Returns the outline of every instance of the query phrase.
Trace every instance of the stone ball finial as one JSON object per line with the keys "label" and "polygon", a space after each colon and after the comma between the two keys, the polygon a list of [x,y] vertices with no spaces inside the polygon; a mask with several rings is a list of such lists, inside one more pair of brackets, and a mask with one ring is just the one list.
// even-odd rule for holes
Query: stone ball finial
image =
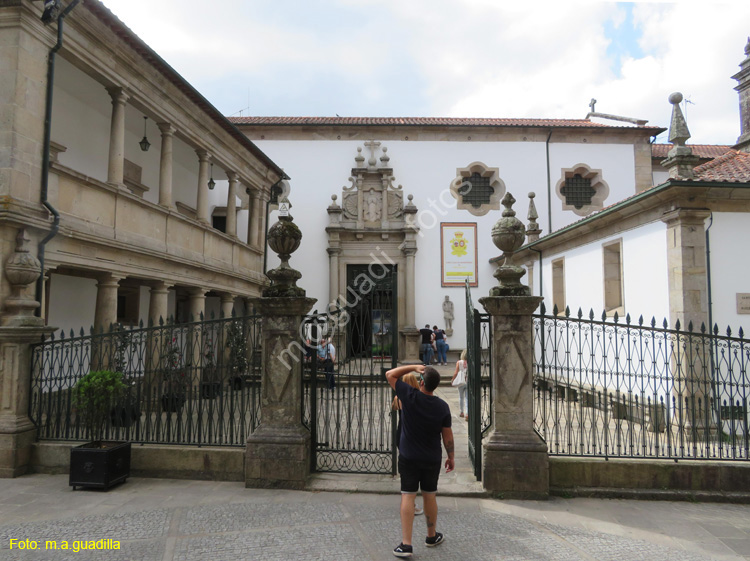
{"label": "stone ball finial", "polygon": [[670,104],[675,105],[680,104],[683,100],[683,94],[679,92],[675,92],[671,94],[670,94],[668,98]]}
{"label": "stone ball finial", "polygon": [[336,194],[332,194],[331,197],[332,200],[335,205],[336,199],[337,201],[337,196]]}
{"label": "stone ball finial", "polygon": [[530,192],[529,191],[528,196],[530,199],[534,199],[535,197],[535,192]]}

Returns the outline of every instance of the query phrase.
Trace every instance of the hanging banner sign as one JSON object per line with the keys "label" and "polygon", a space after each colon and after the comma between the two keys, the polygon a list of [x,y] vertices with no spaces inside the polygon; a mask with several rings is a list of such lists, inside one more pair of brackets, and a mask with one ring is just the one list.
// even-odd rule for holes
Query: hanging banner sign
{"label": "hanging banner sign", "polygon": [[477,223],[441,223],[441,286],[445,287],[456,286],[465,286],[465,282],[468,277],[471,287],[478,287],[477,274],[478,276]]}

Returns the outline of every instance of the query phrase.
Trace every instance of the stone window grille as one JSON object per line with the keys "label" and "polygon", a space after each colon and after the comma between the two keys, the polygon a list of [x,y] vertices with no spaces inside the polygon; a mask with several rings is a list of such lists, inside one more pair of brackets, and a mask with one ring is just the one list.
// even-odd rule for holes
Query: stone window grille
{"label": "stone window grille", "polygon": [[556,186],[556,194],[562,202],[563,210],[569,210],[580,216],[586,216],[605,207],[604,203],[609,194],[609,185],[603,180],[601,170],[591,168],[585,164],[578,164],[570,168],[564,168]]}
{"label": "stone window grille", "polygon": [[481,162],[474,162],[463,168],[458,168],[456,176],[450,184],[450,192],[457,202],[457,209],[466,210],[476,216],[483,216],[491,210],[500,210],[500,201],[506,190],[504,182],[499,178],[499,169],[489,167]]}

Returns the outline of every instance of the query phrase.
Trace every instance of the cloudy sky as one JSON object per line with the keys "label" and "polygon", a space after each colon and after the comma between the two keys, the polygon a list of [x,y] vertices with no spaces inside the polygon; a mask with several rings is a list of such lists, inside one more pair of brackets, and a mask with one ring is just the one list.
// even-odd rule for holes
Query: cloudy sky
{"label": "cloudy sky", "polygon": [[[691,1],[664,3],[632,3],[520,0],[348,0],[103,0],[105,5],[226,115],[345,116],[406,116],[584,118],[591,98],[597,99],[596,111],[650,120],[650,124],[668,127],[671,108],[666,98],[672,91],[681,91],[690,103],[684,104],[693,143],[733,144],[739,135],[738,98],[731,76],[738,71],[750,30],[750,1]],[[657,141],[666,142],[666,132]]]}

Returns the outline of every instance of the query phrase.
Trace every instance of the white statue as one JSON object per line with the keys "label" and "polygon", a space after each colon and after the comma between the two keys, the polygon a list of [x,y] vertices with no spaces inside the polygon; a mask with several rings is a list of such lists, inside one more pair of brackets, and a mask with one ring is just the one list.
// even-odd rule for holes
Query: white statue
{"label": "white statue", "polygon": [[377,193],[372,190],[371,189],[365,197],[365,221],[378,221],[381,217],[381,210],[380,199]]}
{"label": "white statue", "polygon": [[446,294],[442,307],[444,314],[445,329],[452,332],[452,322],[454,318],[454,304],[450,300],[449,296]]}

